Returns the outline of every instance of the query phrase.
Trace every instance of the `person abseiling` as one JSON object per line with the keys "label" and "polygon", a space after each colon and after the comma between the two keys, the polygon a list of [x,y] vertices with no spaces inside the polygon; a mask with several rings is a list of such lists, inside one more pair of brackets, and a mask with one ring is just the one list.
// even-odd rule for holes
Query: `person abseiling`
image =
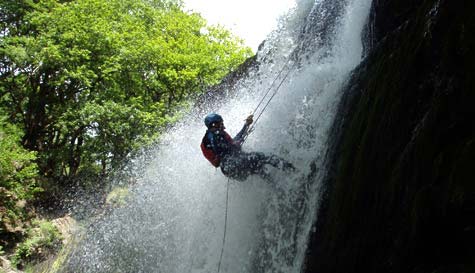
{"label": "person abseiling", "polygon": [[226,132],[223,119],[219,114],[211,113],[206,116],[204,120],[207,130],[202,140],[201,147],[203,154],[213,166],[220,167],[223,174],[230,178],[243,181],[250,175],[258,175],[265,179],[269,179],[269,175],[265,169],[267,164],[285,171],[294,170],[293,165],[285,160],[274,155],[269,155],[259,152],[242,152],[241,146],[249,128],[253,121],[253,115],[248,116],[243,127],[237,135],[233,138]]}

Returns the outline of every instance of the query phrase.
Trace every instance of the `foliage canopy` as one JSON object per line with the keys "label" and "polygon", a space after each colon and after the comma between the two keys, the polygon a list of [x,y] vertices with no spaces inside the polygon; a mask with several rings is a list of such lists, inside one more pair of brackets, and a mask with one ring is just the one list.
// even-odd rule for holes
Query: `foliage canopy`
{"label": "foliage canopy", "polygon": [[201,16],[184,12],[179,1],[167,0],[85,0],[65,1],[55,0],[0,1],[1,36],[0,45],[0,107],[8,116],[8,120],[23,130],[22,144],[25,148],[37,152],[37,161],[41,176],[64,180],[84,174],[103,175],[118,167],[121,162],[137,149],[156,140],[161,130],[174,121],[189,99],[215,84],[252,54],[249,48],[244,47],[242,41],[221,27],[209,26]]}

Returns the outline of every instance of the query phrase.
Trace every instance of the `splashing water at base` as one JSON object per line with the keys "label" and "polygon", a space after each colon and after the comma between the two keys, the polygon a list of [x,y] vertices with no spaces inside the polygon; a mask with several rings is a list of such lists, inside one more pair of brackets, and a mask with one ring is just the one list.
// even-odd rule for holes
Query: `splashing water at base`
{"label": "splashing water at base", "polygon": [[[281,28],[273,33],[261,52],[259,71],[241,81],[235,98],[228,101],[218,109],[207,109],[219,113],[224,117],[228,132],[233,135],[239,131],[246,116],[254,109],[276,75],[291,55],[294,48],[300,48],[292,56],[299,62],[291,67],[291,71],[244,146],[244,150],[278,154],[296,165],[298,171],[289,175],[277,170],[271,170],[274,183],[267,183],[258,177],[251,177],[243,182],[230,181],[227,230],[221,272],[301,272],[308,235],[315,217],[325,149],[328,142],[328,133],[334,118],[342,87],[352,69],[360,62],[362,54],[361,33],[369,11],[371,0],[338,1],[340,9],[336,10],[333,1],[319,1],[301,0],[288,17],[282,19]],[[217,272],[223,237],[227,179],[219,170],[215,170],[203,157],[199,147],[205,128],[202,122],[202,112],[188,114],[184,120],[166,135],[160,146],[147,154],[151,161],[137,160],[135,164],[145,169],[137,178],[137,183],[130,189],[133,193],[127,205],[114,210],[87,228],[84,237],[74,250],[62,272],[196,272]],[[316,22],[313,18],[324,18],[331,13],[333,21],[325,29],[326,35],[305,36],[300,30],[312,27],[304,24]]]}

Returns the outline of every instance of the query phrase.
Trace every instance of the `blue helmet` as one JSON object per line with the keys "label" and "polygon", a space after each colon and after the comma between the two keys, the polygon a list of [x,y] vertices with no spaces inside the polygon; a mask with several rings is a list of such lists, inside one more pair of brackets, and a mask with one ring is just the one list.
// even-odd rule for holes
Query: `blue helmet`
{"label": "blue helmet", "polygon": [[223,118],[218,114],[214,113],[211,113],[207,115],[204,120],[205,125],[209,128],[213,126],[214,122],[215,123],[223,122]]}

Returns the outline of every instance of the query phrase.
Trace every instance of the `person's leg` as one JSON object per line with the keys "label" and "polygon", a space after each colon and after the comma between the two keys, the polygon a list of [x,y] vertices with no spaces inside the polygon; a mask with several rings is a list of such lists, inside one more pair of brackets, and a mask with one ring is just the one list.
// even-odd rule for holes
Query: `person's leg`
{"label": "person's leg", "polygon": [[274,155],[267,155],[263,153],[259,152],[251,152],[247,153],[242,153],[240,157],[241,157],[240,168],[244,171],[248,172],[248,174],[255,174],[259,175],[264,178],[269,178],[270,176],[266,167],[266,165],[270,165],[274,167],[282,170],[287,171],[295,170],[294,166],[290,163],[285,160],[284,159]]}
{"label": "person's leg", "polygon": [[240,156],[232,155],[233,156],[228,156],[224,157],[221,161],[221,168],[222,172],[225,176],[235,180],[244,181],[249,175],[246,170],[247,169],[242,166],[246,165],[244,161]]}
{"label": "person's leg", "polygon": [[257,175],[261,176],[264,180],[271,180],[270,175],[267,169],[266,170],[266,165],[270,165],[274,167],[286,171],[296,170],[295,169],[292,164],[281,158],[277,156],[273,155],[267,155],[263,153],[259,152],[242,152],[237,154],[223,158],[221,163],[221,167],[223,174],[231,178],[238,180],[245,180],[250,175]]}
{"label": "person's leg", "polygon": [[262,155],[260,155],[260,159],[263,164],[269,164],[275,167],[284,171],[291,171],[295,170],[295,167],[289,162],[282,158],[272,154],[270,155],[264,155],[266,154],[258,153]]}

